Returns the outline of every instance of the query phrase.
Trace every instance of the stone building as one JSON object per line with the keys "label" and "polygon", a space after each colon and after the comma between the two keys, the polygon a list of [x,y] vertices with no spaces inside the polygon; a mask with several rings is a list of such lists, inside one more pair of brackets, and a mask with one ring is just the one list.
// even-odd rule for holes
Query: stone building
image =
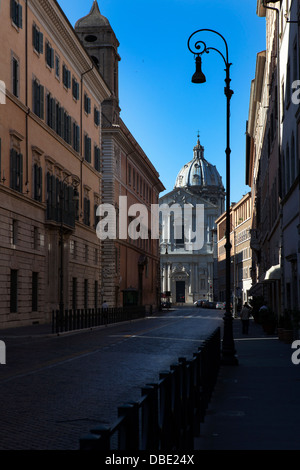
{"label": "stone building", "polygon": [[[107,31],[102,38],[105,43],[98,58],[87,46],[93,43],[75,32],[56,0],[8,0],[0,3],[1,72],[0,113],[0,261],[0,328],[50,321],[53,310],[61,305],[68,309],[100,308],[104,295],[111,306],[123,304],[122,290],[127,300],[138,297],[141,304],[157,305],[158,290],[159,256],[157,243],[124,241],[113,244],[99,241],[96,231],[98,220],[96,210],[103,200],[115,204],[119,194],[126,194],[130,198],[148,203],[158,199],[158,194],[163,188],[156,170],[119,117],[117,82],[117,41],[107,20],[100,14],[97,2],[93,4],[89,18],[96,19],[96,30],[103,26]],[[105,68],[101,64],[102,54],[106,55]]]}
{"label": "stone building", "polygon": [[[252,266],[252,251],[250,245],[251,235],[250,233],[252,221],[252,203],[251,194],[250,192],[245,195],[236,203],[232,203],[230,210],[230,232],[231,254],[231,282],[230,289],[234,315],[238,309],[244,302],[248,302],[249,294],[252,284],[251,274]],[[225,247],[226,241],[226,211],[216,220],[217,230],[218,260],[218,285],[219,301],[226,301],[226,251]]]}
{"label": "stone building", "polygon": [[247,128],[246,181],[251,188],[253,203],[251,242],[253,257],[252,276],[253,286],[250,293],[254,296],[263,296],[273,312],[279,317],[287,310],[292,311],[299,310],[300,281],[299,248],[300,221],[299,162],[299,93],[298,89],[299,61],[299,1],[291,0],[278,2],[257,1],[257,15],[266,21],[266,50],[258,53],[255,74],[251,87]]}
{"label": "stone building", "polygon": [[[176,180],[174,189],[160,198],[160,208],[164,203],[171,207],[176,204],[181,208],[182,219],[184,220],[184,206],[190,206],[192,210],[192,224],[184,226],[184,232],[177,234],[175,227],[176,215],[172,212],[165,218],[161,218],[161,235],[160,242],[161,264],[161,290],[163,294],[167,292],[171,292],[171,300],[173,304],[191,304],[200,299],[207,300],[217,300],[218,294],[216,290],[217,265],[216,220],[224,210],[224,201],[225,195],[221,177],[215,166],[209,163],[204,156],[204,148],[198,140],[193,152],[193,159],[183,166],[179,172]],[[196,231],[197,205],[203,208],[203,221],[200,231]],[[190,235],[191,231],[196,232],[196,237],[202,237],[203,243],[201,247],[196,245]]]}
{"label": "stone building", "polygon": [[[127,197],[127,208],[135,204],[142,204],[146,206],[150,217],[150,205],[158,203],[159,193],[165,189],[159,178],[159,174],[120,117],[118,78],[118,66],[121,59],[118,53],[119,42],[108,20],[100,12],[97,1],[94,2],[88,15],[78,20],[75,26],[75,30],[82,43],[90,55],[96,67],[103,76],[111,92],[109,98],[104,101],[102,107],[102,159],[103,169],[102,192],[102,202],[113,206],[119,216],[120,206],[120,197]],[[102,296],[110,306],[119,306],[131,304],[143,305],[153,309],[157,308],[159,297],[159,255],[158,240],[152,240],[149,233],[148,239],[142,239],[132,240],[128,235],[125,239],[118,236],[113,240],[107,239],[102,242],[103,263],[102,268]],[[128,215],[128,225],[131,219]]]}
{"label": "stone building", "polygon": [[2,47],[0,51],[1,77],[6,86],[6,103],[0,106],[1,181],[0,186],[0,211],[1,215],[0,254],[1,258],[0,275],[1,302],[0,307],[0,327],[50,321],[52,310],[58,308],[61,297],[65,308],[92,308],[100,305],[101,272],[99,268],[101,246],[95,231],[94,207],[100,203],[102,179],[100,164],[101,146],[101,103],[110,96],[110,90],[97,69],[92,67],[91,58],[80,43],[74,31],[57,2],[42,0],[19,1],[1,2],[1,23],[0,34]]}

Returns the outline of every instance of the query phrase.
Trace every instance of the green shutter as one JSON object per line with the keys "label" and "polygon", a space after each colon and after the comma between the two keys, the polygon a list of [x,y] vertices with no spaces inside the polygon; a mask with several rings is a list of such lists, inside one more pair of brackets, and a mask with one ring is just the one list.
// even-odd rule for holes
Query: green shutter
{"label": "green shutter", "polygon": [[19,166],[19,188],[18,188],[21,193],[23,192],[23,156],[22,154],[18,154]]}
{"label": "green shutter", "polygon": [[40,85],[40,113],[39,117],[42,119],[44,119],[44,86]]}
{"label": "green shutter", "polygon": [[17,26],[22,29],[23,25],[22,18],[22,5],[20,4],[17,5],[18,17],[18,24]]}

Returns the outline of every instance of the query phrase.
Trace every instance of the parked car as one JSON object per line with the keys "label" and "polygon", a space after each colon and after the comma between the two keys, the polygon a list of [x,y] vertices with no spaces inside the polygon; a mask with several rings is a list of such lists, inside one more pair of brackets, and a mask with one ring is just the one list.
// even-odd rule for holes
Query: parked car
{"label": "parked car", "polygon": [[212,309],[216,309],[216,302],[214,301],[209,301],[209,303],[208,308]]}
{"label": "parked car", "polygon": [[217,302],[216,305],[216,309],[225,309],[225,302]]}

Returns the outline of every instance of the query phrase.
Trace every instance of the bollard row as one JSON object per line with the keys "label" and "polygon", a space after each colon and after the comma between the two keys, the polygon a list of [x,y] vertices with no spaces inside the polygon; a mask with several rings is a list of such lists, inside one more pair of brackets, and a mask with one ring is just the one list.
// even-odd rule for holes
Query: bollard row
{"label": "bollard row", "polygon": [[140,450],[153,451],[192,450],[194,446],[194,438],[200,436],[200,423],[204,421],[205,413],[210,400],[219,371],[221,347],[220,328],[217,328],[203,343],[194,354],[192,359],[179,358],[177,363],[170,366],[170,370],[160,372],[158,383],[151,383],[142,388],[140,400],[131,403],[127,403],[118,408],[118,418],[112,426],[108,426],[101,424],[91,429],[89,433],[80,439],[80,450],[118,450],[135,451]]}

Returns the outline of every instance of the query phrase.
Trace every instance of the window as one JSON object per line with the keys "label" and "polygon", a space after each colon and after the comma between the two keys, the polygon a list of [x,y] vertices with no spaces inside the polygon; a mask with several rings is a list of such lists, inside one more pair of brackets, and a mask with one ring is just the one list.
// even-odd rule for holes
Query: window
{"label": "window", "polygon": [[13,56],[12,61],[12,91],[14,95],[14,96],[19,97],[19,62],[17,58]]}
{"label": "window", "polygon": [[53,129],[54,131],[56,128],[56,101],[49,92],[48,94],[47,92],[46,101],[47,109],[46,113],[47,113],[46,117],[47,125]]}
{"label": "window", "polygon": [[94,110],[94,122],[96,126],[99,126],[100,124],[100,113],[99,109],[95,107]]}
{"label": "window", "polygon": [[56,55],[55,58],[55,74],[57,79],[60,79],[60,59],[58,55]]}
{"label": "window", "polygon": [[68,89],[71,88],[71,73],[65,65],[63,65],[63,76],[62,78],[64,86]]}
{"label": "window", "polygon": [[35,78],[33,81],[33,110],[36,115],[42,119],[44,119],[44,88]]}
{"label": "window", "polygon": [[18,294],[18,270],[11,269],[10,280],[10,313],[16,313],[18,309],[18,304],[17,300]]}
{"label": "window", "polygon": [[131,185],[131,167],[132,166],[128,165],[128,184]]}
{"label": "window", "polygon": [[94,287],[94,308],[97,309],[98,307],[98,282],[99,281],[95,280]]}
{"label": "window", "polygon": [[23,158],[22,154],[18,153],[15,149],[11,149],[10,160],[10,187],[15,190],[21,192],[22,192],[23,188]]}
{"label": "window", "polygon": [[71,118],[65,110],[63,112],[63,121],[64,125],[63,130],[63,139],[69,144],[71,144],[71,128],[72,130],[71,122]]}
{"label": "window", "polygon": [[57,101],[56,101],[55,105],[56,109],[55,114],[55,129],[56,133],[60,136],[62,136],[63,130],[62,132],[63,116],[63,109]]}
{"label": "window", "polygon": [[11,0],[11,17],[13,22],[18,28],[22,28],[22,7],[19,2],[15,0]]}
{"label": "window", "polygon": [[76,122],[73,122],[73,140],[72,144],[73,148],[76,152],[79,152],[80,148],[80,129]]}
{"label": "window", "polygon": [[46,53],[45,55],[46,63],[50,68],[54,68],[54,50],[51,46],[49,42],[47,40],[46,45]]}
{"label": "window", "polygon": [[36,164],[34,164],[33,171],[33,176],[34,192],[33,196],[36,201],[42,202],[42,168]]}
{"label": "window", "polygon": [[87,162],[91,163],[91,138],[89,138],[87,134],[85,134],[84,139],[84,157]]}
{"label": "window", "polygon": [[96,229],[98,223],[100,219],[99,215],[98,217],[97,214],[98,205],[96,202],[94,205],[94,228]]}
{"label": "window", "polygon": [[88,308],[88,279],[84,279],[84,307],[85,309]]}
{"label": "window", "polygon": [[100,172],[101,168],[100,161],[100,149],[99,147],[95,145],[94,150],[94,166],[96,170]]}
{"label": "window", "polygon": [[92,113],[91,112],[91,101],[87,94],[85,92],[84,97],[84,111],[88,114]]}
{"label": "window", "polygon": [[77,309],[77,278],[72,278],[72,309],[75,310]]}
{"label": "window", "polygon": [[40,31],[38,27],[34,24],[33,25],[33,46],[36,52],[37,52],[40,54],[44,53],[43,52],[43,35]]}
{"label": "window", "polygon": [[70,254],[71,254],[73,259],[76,259],[76,241],[74,240],[70,240]]}
{"label": "window", "polygon": [[36,312],[37,310],[38,312],[38,273],[36,272],[32,272],[32,311]]}
{"label": "window", "polygon": [[79,84],[76,79],[77,78],[73,77],[72,82],[72,94],[74,99],[77,100],[79,99]]}
{"label": "window", "polygon": [[83,220],[85,225],[89,226],[90,224],[90,200],[88,198],[84,198],[84,220]]}
{"label": "window", "polygon": [[63,207],[63,223],[71,227],[75,227],[75,209],[73,200],[74,194],[74,190],[73,186],[69,186],[64,184],[62,189],[62,182],[56,177],[48,172],[47,175],[47,184],[46,189],[47,193],[46,198],[47,207],[46,218],[48,220],[52,220],[57,222],[61,221],[60,195],[60,191],[63,190],[64,197],[63,198],[64,202]]}

